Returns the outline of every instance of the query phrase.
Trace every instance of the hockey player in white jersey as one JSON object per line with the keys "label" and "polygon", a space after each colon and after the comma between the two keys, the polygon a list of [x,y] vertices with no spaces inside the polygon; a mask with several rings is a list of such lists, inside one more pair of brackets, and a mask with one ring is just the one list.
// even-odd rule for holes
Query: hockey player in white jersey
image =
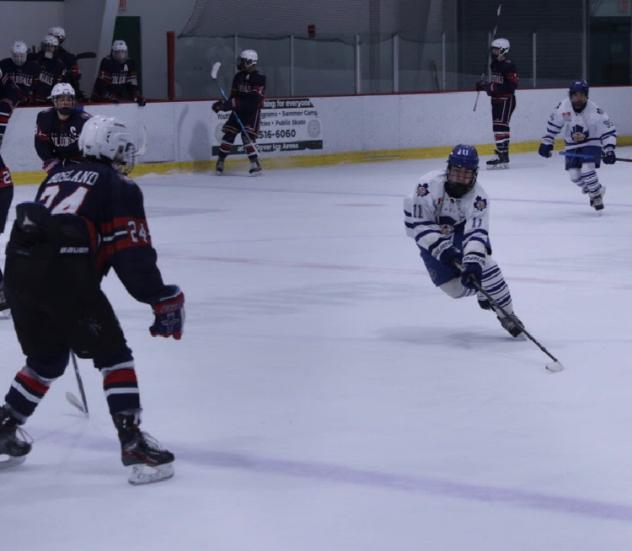
{"label": "hockey player in white jersey", "polygon": [[[412,197],[404,199],[404,209],[406,232],[417,244],[422,259],[433,283],[452,298],[461,298],[477,294],[477,284],[494,300],[494,305],[480,292],[477,298],[481,308],[494,311],[503,327],[515,338],[522,333],[522,324],[513,312],[511,295],[499,266],[493,258],[489,235],[489,202],[486,192],[477,182],[479,160],[476,148],[470,145],[457,145],[448,156],[447,170],[432,171],[422,176]],[[494,306],[501,306],[504,312]]]}
{"label": "hockey player in white jersey", "polygon": [[550,158],[556,136],[562,131],[565,145],[565,168],[569,173],[571,181],[581,188],[583,193],[588,194],[591,206],[598,212],[604,208],[603,197],[606,189],[599,181],[596,170],[600,165],[601,159],[606,164],[615,164],[616,130],[614,124],[606,113],[588,98],[589,86],[585,79],[571,82],[569,89],[569,97],[561,102],[552,113],[547,124],[547,131],[540,144],[538,153],[545,158]]}

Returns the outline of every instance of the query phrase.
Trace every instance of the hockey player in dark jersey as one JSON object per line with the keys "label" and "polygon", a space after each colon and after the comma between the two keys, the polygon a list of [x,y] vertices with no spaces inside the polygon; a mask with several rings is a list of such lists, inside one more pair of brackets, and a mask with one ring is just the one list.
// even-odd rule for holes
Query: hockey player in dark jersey
{"label": "hockey player in dark jersey", "polygon": [[8,123],[15,107],[27,98],[22,91],[8,75],[4,74],[3,70],[0,67],[0,146],[1,146]]}
{"label": "hockey player in dark jersey", "polygon": [[493,129],[496,147],[497,158],[487,161],[488,168],[508,168],[509,163],[510,121],[513,112],[516,106],[515,92],[518,86],[519,80],[515,64],[507,57],[510,47],[509,39],[497,38],[491,42],[491,81],[482,80],[476,83],[476,91],[485,91],[491,98]]}
{"label": "hockey player in dark jersey", "polygon": [[80,100],[83,99],[83,94],[80,89],[79,84],[81,77],[81,73],[76,56],[65,49],[62,45],[66,38],[66,34],[65,29],[59,26],[55,26],[48,29],[48,34],[54,36],[58,39],[59,45],[55,53],[58,58],[64,63],[65,69],[65,82],[68,82],[74,88],[76,97]]}
{"label": "hockey player in dark jersey", "polygon": [[27,105],[33,102],[34,87],[40,72],[40,67],[35,61],[27,59],[28,53],[27,45],[22,41],[15,41],[11,49],[11,56],[0,61],[0,68],[5,76],[6,75],[21,89],[23,96],[20,102],[21,105]]}
{"label": "hockey player in dark jersey", "polygon": [[[5,227],[14,192],[13,187],[12,176],[1,155],[0,156],[0,234],[4,232]],[[0,312],[7,310],[8,306],[4,291],[4,276],[2,270],[0,270]]]}
{"label": "hockey player in dark jersey", "polygon": [[172,477],[174,456],[139,428],[141,407],[134,360],[112,306],[100,287],[100,280],[112,267],[129,293],[137,300],[152,306],[155,319],[149,330],[153,336],[181,338],[184,319],[184,295],[176,285],[165,285],[157,264],[157,256],[150,237],[140,187],[125,176],[134,164],[135,148],[129,129],[114,119],[96,116],[86,121],[79,139],[79,147],[85,157],[79,164],[55,168],[37,190],[35,201],[18,205],[10,240],[7,247],[6,290],[18,338],[26,358],[26,365],[15,376],[0,410],[0,456],[7,456],[6,463],[20,463],[31,449],[31,441],[20,428],[33,413],[53,382],[64,373],[71,351],[83,358],[91,358],[103,377],[103,386],[109,410],[120,440],[122,463],[132,468],[129,480],[134,485]]}
{"label": "hockey player in dark jersey", "polygon": [[86,121],[90,118],[89,114],[76,108],[75,91],[69,83],[58,83],[53,87],[50,98],[54,106],[38,113],[36,127],[36,132],[34,140],[35,149],[43,164],[42,169],[49,173],[57,164],[66,164],[80,161],[82,157],[78,145],[79,136]]}
{"label": "hockey player in dark jersey", "polygon": [[121,101],[135,101],[140,106],[145,106],[145,101],[139,87],[135,62],[128,55],[128,48],[124,40],[114,40],[112,47],[111,54],[101,60],[98,74],[92,94],[92,101],[100,101],[117,103]]}
{"label": "hockey player in dark jersey", "polygon": [[262,168],[259,161],[256,143],[260,122],[260,113],[265,93],[266,77],[257,71],[258,54],[253,50],[245,50],[240,53],[237,63],[238,70],[233,79],[230,96],[227,101],[219,101],[214,103],[212,107],[215,112],[226,111],[231,111],[231,115],[223,127],[224,132],[220,146],[216,168],[216,174],[223,174],[225,160],[231,151],[236,135],[241,134],[243,146],[250,162],[250,174],[255,175],[261,172]]}
{"label": "hockey player in dark jersey", "polygon": [[37,80],[34,86],[34,102],[37,104],[47,104],[49,100],[50,94],[54,85],[64,80],[66,72],[64,63],[55,55],[59,44],[57,38],[51,35],[46,35],[42,41],[40,52],[29,57],[38,63],[40,68]]}

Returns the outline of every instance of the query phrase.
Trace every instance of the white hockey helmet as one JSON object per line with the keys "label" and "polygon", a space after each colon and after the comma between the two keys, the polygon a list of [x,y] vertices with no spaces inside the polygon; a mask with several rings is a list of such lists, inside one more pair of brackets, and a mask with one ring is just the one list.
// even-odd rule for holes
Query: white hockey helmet
{"label": "white hockey helmet", "polygon": [[45,57],[50,58],[54,56],[55,52],[59,45],[59,41],[55,36],[51,35],[46,35],[42,40],[41,46],[41,50],[44,54]]}
{"label": "white hockey helmet", "polygon": [[503,56],[507,55],[510,49],[510,43],[508,39],[504,38],[495,38],[491,43],[490,49],[499,49],[499,55]]}
{"label": "white hockey helmet", "polygon": [[66,37],[66,34],[65,29],[59,26],[55,26],[48,29],[48,34],[54,36],[58,39],[60,45],[61,44],[63,43]]}
{"label": "white hockey helmet", "polygon": [[27,60],[28,48],[25,42],[21,41],[15,41],[11,49],[11,57],[14,63],[19,66],[23,65]]}
{"label": "white hockey helmet", "polygon": [[124,123],[114,118],[97,115],[90,118],[85,122],[78,140],[78,146],[84,156],[110,160],[117,170],[125,174],[129,173],[133,168],[135,160],[136,148],[130,131]]}
{"label": "white hockey helmet", "polygon": [[112,45],[111,52],[112,50],[112,57],[118,61],[123,62],[127,60],[128,56],[128,48],[126,42],[122,40],[115,40]]}
{"label": "white hockey helmet", "polygon": [[247,49],[240,52],[237,64],[240,69],[247,69],[256,66],[258,59],[258,55],[256,51],[252,49]]}
{"label": "white hockey helmet", "polygon": [[76,104],[76,97],[74,88],[68,83],[58,83],[52,87],[51,93],[48,99],[52,100],[53,105],[60,115],[70,115],[74,109]]}

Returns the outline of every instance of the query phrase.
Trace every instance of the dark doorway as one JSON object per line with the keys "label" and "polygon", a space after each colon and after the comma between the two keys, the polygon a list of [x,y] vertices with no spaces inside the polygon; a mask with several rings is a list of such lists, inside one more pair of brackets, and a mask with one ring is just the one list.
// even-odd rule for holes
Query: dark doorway
{"label": "dark doorway", "polygon": [[142,65],[141,32],[141,24],[140,17],[136,16],[117,16],[115,22],[114,35],[112,40],[124,40],[128,47],[129,57],[135,61],[137,69],[139,85],[141,90],[143,89],[142,84]]}
{"label": "dark doorway", "polygon": [[595,17],[590,19],[589,44],[589,81],[591,85],[625,85],[630,84],[630,53],[631,27],[629,18],[619,17]]}

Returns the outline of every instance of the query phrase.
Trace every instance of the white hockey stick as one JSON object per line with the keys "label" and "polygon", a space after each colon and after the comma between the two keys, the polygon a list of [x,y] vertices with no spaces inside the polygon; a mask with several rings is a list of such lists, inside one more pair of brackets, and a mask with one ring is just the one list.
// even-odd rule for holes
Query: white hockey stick
{"label": "white hockey stick", "polygon": [[[500,3],[497,8],[496,15],[497,18],[496,23],[492,31],[490,46],[492,41],[493,42],[496,36],[498,28],[498,19],[500,16],[502,8],[502,3]],[[479,98],[480,94],[480,91],[477,92],[473,108],[473,111],[476,111]],[[484,78],[485,74],[486,73],[482,73],[481,80]],[[488,54],[488,63],[489,61],[489,52]]]}
{"label": "white hockey stick", "polygon": [[[229,101],[229,100],[225,92],[217,80],[219,71],[221,67],[221,62],[218,61],[213,64],[211,71],[211,77],[216,83],[221,96],[225,102]],[[249,143],[253,148],[256,154],[259,155],[259,152],[255,144],[250,137],[243,123],[234,109],[233,112],[242,132],[242,136],[245,136]]]}

